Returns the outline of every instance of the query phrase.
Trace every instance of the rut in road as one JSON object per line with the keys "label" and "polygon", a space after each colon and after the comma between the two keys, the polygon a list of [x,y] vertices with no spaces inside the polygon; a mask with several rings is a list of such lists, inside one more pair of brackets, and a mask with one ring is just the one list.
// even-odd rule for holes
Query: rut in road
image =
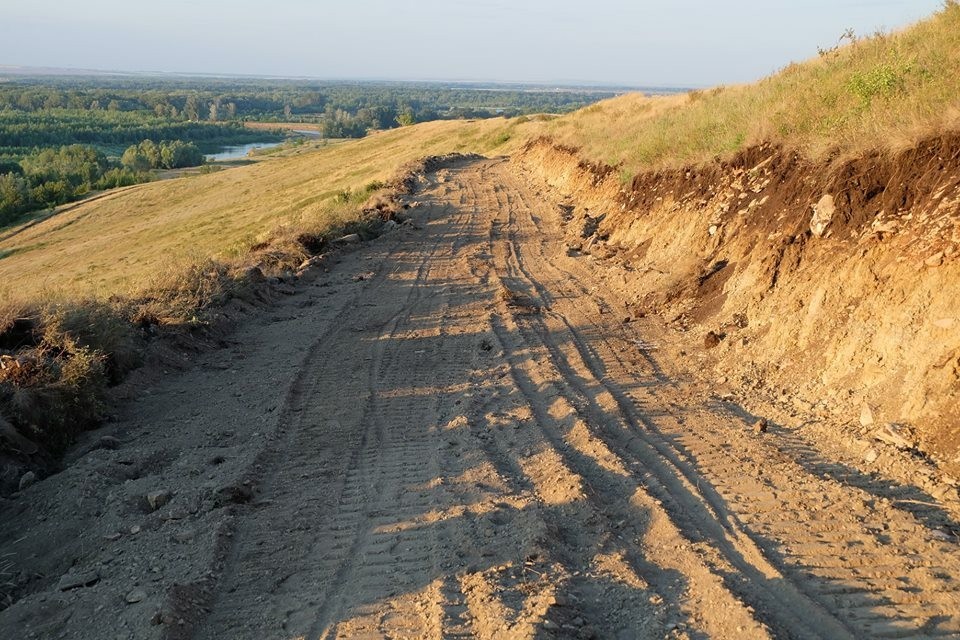
{"label": "rut in road", "polygon": [[202,638],[526,638],[797,637],[944,637],[960,633],[959,561],[947,544],[930,540],[922,513],[899,509],[871,485],[825,474],[813,446],[791,433],[775,441],[751,436],[736,408],[690,395],[690,386],[644,349],[654,325],[618,322],[627,311],[607,295],[594,265],[562,252],[560,212],[549,195],[507,161],[463,161],[431,176],[416,214],[421,231],[393,245],[353,305],[317,340],[288,396],[279,436],[255,469],[259,498],[243,512],[211,611],[193,633]]}

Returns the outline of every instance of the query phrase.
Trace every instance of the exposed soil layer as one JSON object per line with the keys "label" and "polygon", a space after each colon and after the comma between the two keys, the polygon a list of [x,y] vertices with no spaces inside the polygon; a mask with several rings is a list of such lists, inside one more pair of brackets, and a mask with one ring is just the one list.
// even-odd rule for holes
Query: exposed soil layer
{"label": "exposed soil layer", "polygon": [[[688,336],[621,295],[636,274],[613,261],[597,259],[615,210],[599,222],[582,211],[590,202],[570,201],[518,163],[470,159],[435,168],[407,201],[414,221],[301,278],[293,295],[238,328],[224,349],[203,354],[193,369],[153,381],[104,434],[117,438],[109,447],[80,445],[67,469],[0,504],[0,568],[19,585],[0,615],[0,637],[85,638],[692,638],[955,637],[960,631],[960,569],[957,495],[933,496],[907,475],[932,470],[882,445],[871,470],[815,420],[797,424],[757,394],[741,386],[722,393],[691,354]],[[707,268],[693,282],[723,313],[740,259]],[[756,325],[740,318],[715,334],[710,356]]]}
{"label": "exposed soil layer", "polygon": [[[569,246],[619,266],[624,276],[609,284],[625,301],[646,312],[661,314],[691,336],[690,345],[702,345],[709,332],[723,337],[708,354],[692,348],[717,381],[731,380],[796,410],[838,423],[866,448],[878,429],[892,422],[907,441],[905,447],[929,454],[950,474],[960,473],[960,172],[960,133],[935,137],[903,152],[813,164],[792,153],[767,145],[747,149],[728,161],[637,175],[629,188],[622,188],[609,169],[582,162],[573,149],[556,147],[544,139],[529,145],[519,157],[523,165],[562,191],[577,207],[570,211]],[[582,221],[601,219],[590,239],[582,239]]]}

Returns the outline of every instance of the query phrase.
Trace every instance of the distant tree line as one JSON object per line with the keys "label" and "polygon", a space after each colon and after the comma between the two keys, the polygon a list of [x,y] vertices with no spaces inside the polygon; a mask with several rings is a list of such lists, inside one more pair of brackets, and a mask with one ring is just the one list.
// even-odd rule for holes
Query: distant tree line
{"label": "distant tree line", "polygon": [[278,81],[235,79],[163,79],[132,77],[4,77],[0,83],[0,225],[23,212],[69,202],[93,190],[130,185],[150,178],[150,170],[202,164],[203,155],[228,145],[281,139],[280,133],[246,128],[244,121],[311,123],[327,138],[360,138],[369,132],[438,119],[475,118],[569,111],[610,96],[613,92],[573,91],[547,91],[537,87],[447,86],[431,83],[381,83]]}
{"label": "distant tree line", "polygon": [[[169,124],[179,122],[301,121],[319,124],[326,137],[362,137],[369,129],[386,129],[404,124],[442,119],[479,118],[549,112],[568,112],[613,95],[615,91],[554,90],[532,87],[445,86],[437,83],[385,83],[279,81],[228,79],[176,79],[81,77],[45,77],[33,79],[26,78],[0,84],[0,112],[13,111],[22,113],[81,112],[109,119],[109,114],[137,113],[140,118],[152,116]],[[182,137],[162,134],[169,138]]]}
{"label": "distant tree line", "polygon": [[147,139],[177,139],[194,142],[212,151],[221,145],[261,141],[273,134],[268,132],[251,130],[238,123],[198,123],[169,119],[141,112],[95,112],[58,109],[49,111],[29,112],[8,110],[0,110],[0,153],[11,155],[38,147],[86,144],[102,147],[122,147]]}
{"label": "distant tree line", "polygon": [[204,156],[195,144],[178,140],[155,143],[149,139],[126,148],[119,162],[110,159],[102,152],[90,146],[73,145],[44,149],[25,157],[18,162],[0,161],[0,224],[8,223],[22,213],[41,208],[48,208],[78,199],[91,191],[126,186],[150,180],[150,170],[178,168],[201,165],[204,161]]}

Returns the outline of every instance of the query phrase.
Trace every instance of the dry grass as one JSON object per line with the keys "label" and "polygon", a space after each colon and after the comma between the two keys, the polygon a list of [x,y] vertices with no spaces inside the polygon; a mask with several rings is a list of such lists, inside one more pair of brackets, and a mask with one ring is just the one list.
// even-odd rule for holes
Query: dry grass
{"label": "dry grass", "polygon": [[12,604],[13,600],[12,593],[16,586],[15,577],[16,566],[12,560],[13,554],[8,553],[4,554],[0,554],[0,610]]}
{"label": "dry grass", "polygon": [[390,179],[402,165],[423,156],[467,149],[491,150],[495,145],[482,139],[486,133],[503,126],[501,120],[472,123],[440,122],[394,130],[309,153],[275,157],[254,164],[208,174],[146,184],[79,206],[21,231],[4,230],[0,237],[0,301],[69,300],[78,297],[106,298],[143,292],[162,274],[181,271],[211,258],[223,260],[240,257],[275,233],[278,227],[319,229],[342,225],[346,216],[355,215],[356,208],[345,212],[334,199],[343,191],[358,190],[373,181]]}
{"label": "dry grass", "polygon": [[[547,135],[559,143],[578,147],[586,158],[619,167],[624,180],[643,170],[705,161],[715,156],[728,155],[751,144],[773,140],[817,160],[836,151],[847,156],[876,148],[897,149],[939,131],[960,125],[960,5],[952,1],[930,19],[893,34],[880,34],[853,42],[801,64],[791,64],[782,71],[755,84],[699,91],[679,96],[653,98],[631,95],[606,101],[536,127],[537,132]],[[519,133],[527,133],[528,124]]]}
{"label": "dry grass", "polygon": [[[114,307],[104,304],[79,303],[71,306],[20,309],[13,321],[0,328],[6,339],[18,343],[13,356],[5,354],[0,358],[0,404],[5,418],[11,421],[22,436],[53,454],[63,451],[79,431],[96,422],[104,407],[104,390],[109,383],[119,381],[124,374],[139,363],[138,336],[127,318]],[[0,448],[0,452],[14,453],[21,447],[7,439]]]}

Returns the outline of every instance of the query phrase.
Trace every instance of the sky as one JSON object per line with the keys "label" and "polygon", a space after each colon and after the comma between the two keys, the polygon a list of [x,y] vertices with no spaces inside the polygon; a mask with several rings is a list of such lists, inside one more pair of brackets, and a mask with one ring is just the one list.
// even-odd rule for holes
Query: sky
{"label": "sky", "polygon": [[332,79],[460,80],[696,87],[752,81],[817,53],[817,48],[833,46],[848,27],[860,35],[895,29],[933,14],[943,0],[499,0],[84,0],[0,0],[0,65],[93,69],[115,71],[292,76]]}

